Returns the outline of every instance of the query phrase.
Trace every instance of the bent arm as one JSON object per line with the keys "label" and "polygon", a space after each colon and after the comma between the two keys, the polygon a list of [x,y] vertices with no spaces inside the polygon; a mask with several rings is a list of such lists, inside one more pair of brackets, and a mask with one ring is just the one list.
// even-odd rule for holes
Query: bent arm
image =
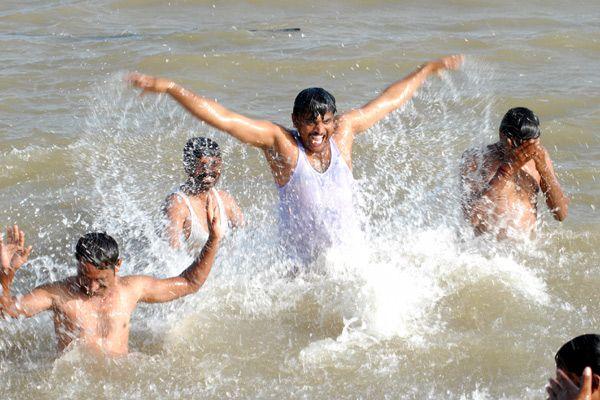
{"label": "bent arm", "polygon": [[570,200],[564,194],[556,176],[551,159],[545,150],[542,162],[536,160],[536,167],[540,175],[540,185],[541,189],[544,194],[548,208],[550,209],[555,219],[559,221],[564,221],[568,214],[568,207]]}
{"label": "bent arm", "polygon": [[462,60],[462,56],[451,56],[435,61],[429,62],[419,68],[404,78],[394,83],[384,90],[382,94],[358,109],[356,109],[344,114],[344,120],[350,124],[352,133],[356,134],[367,130],[391,112],[397,109],[409,101],[430,75],[447,68],[458,68]]}
{"label": "bent arm", "polygon": [[206,280],[212,267],[216,256],[219,243],[219,239],[210,236],[202,251],[187,269],[182,272],[179,276],[165,279],[160,279],[147,276],[143,276],[131,277],[139,287],[141,291],[139,301],[149,303],[153,303],[168,302],[193,293],[197,292]]}
{"label": "bent arm", "polygon": [[13,297],[13,296],[3,294],[3,295],[0,299],[0,314],[2,314],[12,318],[17,318],[21,316],[27,317],[31,317],[39,313],[47,310],[51,308],[53,304],[53,297],[51,294],[51,285],[43,285],[36,288],[31,292],[22,296]]}

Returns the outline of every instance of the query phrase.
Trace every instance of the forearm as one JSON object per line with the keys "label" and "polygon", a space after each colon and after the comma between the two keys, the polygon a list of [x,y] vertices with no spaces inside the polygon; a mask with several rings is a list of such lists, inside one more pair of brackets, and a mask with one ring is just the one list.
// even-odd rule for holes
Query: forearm
{"label": "forearm", "polygon": [[220,105],[215,101],[195,93],[171,81],[169,84],[166,92],[191,113],[199,119],[218,129],[223,130],[225,129],[223,118],[227,111],[224,107]]}
{"label": "forearm", "polygon": [[201,252],[187,269],[180,274],[180,277],[186,280],[191,293],[196,292],[201,287],[208,277],[216,256],[220,240],[212,237],[209,237]]}
{"label": "forearm", "polygon": [[556,176],[552,171],[540,169],[540,187],[546,199],[546,204],[558,221],[562,221],[567,217],[569,200],[564,194]]}
{"label": "forearm", "polygon": [[420,67],[404,78],[394,83],[384,90],[382,94],[382,99],[385,103],[381,105],[388,110],[388,112],[398,108],[411,99],[414,93],[426,80],[429,76],[440,69],[439,62],[429,62]]}
{"label": "forearm", "polygon": [[14,273],[13,271],[3,272],[5,271],[0,271],[0,283],[3,289],[2,296],[10,297],[11,290],[11,286],[14,278]]}
{"label": "forearm", "polygon": [[429,62],[402,79],[392,84],[383,91],[381,95],[369,102],[359,109],[354,110],[347,115],[351,123],[353,133],[359,133],[368,129],[391,112],[399,108],[411,99],[416,91],[425,81],[429,76],[440,68],[437,62]]}
{"label": "forearm", "polygon": [[17,318],[25,313],[17,307],[17,299],[11,296],[7,296],[3,293],[2,297],[0,297],[0,315],[9,317],[13,318]]}

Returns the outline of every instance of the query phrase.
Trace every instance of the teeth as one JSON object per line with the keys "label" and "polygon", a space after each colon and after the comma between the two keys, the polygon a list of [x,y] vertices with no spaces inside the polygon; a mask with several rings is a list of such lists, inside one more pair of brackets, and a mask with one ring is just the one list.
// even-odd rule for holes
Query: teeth
{"label": "teeth", "polygon": [[323,136],[313,136],[311,139],[311,140],[314,145],[318,145],[322,143],[323,141]]}

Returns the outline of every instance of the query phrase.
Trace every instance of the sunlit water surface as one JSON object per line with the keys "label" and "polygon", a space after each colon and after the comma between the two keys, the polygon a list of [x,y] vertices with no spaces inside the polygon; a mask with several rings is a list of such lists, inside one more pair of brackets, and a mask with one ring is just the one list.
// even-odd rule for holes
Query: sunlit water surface
{"label": "sunlit water surface", "polygon": [[[600,54],[600,13],[595,2],[508,2],[462,1],[433,3],[380,1],[290,5],[269,1],[215,3],[200,1],[99,1],[4,2],[0,7],[0,44],[5,58],[0,73],[0,224],[20,222],[35,248],[32,260],[17,276],[16,292],[74,273],[73,247],[81,233],[103,229],[118,239],[124,258],[123,274],[175,275],[185,268],[190,259],[169,250],[160,233],[162,200],[183,178],[180,150],[188,137],[207,134],[223,145],[224,175],[219,186],[236,196],[246,215],[247,225],[225,241],[209,280],[197,295],[165,305],[140,306],[133,319],[130,356],[115,361],[90,355],[78,348],[58,357],[49,314],[22,321],[0,321],[0,397],[20,399],[91,398],[504,398],[541,398],[546,379],[553,371],[553,354],[564,341],[580,333],[598,331],[599,299],[598,170],[600,166],[598,58]],[[293,98],[303,87],[320,85],[335,93],[341,111],[360,105],[425,60],[449,53],[469,54],[463,70],[431,79],[413,101],[359,138],[354,151],[354,171],[365,236],[351,251],[333,248],[293,280],[277,252],[276,191],[261,154],[193,120],[165,96],[140,96],[121,82],[127,70],[166,75],[249,116],[271,119],[288,126]],[[562,224],[553,221],[541,198],[538,237],[533,241],[494,243],[472,236],[461,220],[458,192],[458,161],[464,149],[494,141],[500,117],[512,106],[529,106],[541,117],[543,142],[549,150],[564,188],[572,198],[569,218]]]}

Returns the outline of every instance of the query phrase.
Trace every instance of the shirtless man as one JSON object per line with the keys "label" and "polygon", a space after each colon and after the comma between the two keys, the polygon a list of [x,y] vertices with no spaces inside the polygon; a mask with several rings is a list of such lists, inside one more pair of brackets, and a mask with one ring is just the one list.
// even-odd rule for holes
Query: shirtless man
{"label": "shirtless man", "polygon": [[220,218],[223,232],[226,236],[229,227],[237,227],[243,224],[243,215],[235,200],[226,192],[214,188],[221,175],[222,158],[218,144],[209,138],[201,137],[194,137],[187,141],[183,150],[183,159],[184,169],[189,178],[177,190],[167,197],[164,211],[167,218],[167,232],[170,246],[177,249],[184,246],[190,255],[196,255],[203,247],[209,235],[206,214],[207,197],[213,197],[220,210]]}
{"label": "shirtless man", "polygon": [[541,190],[545,197],[547,205],[556,220],[563,221],[567,216],[569,200],[563,193],[554,171],[548,152],[539,142],[540,131],[538,118],[531,110],[521,107],[509,109],[502,120],[499,130],[499,141],[488,146],[483,153],[472,149],[466,151],[463,155],[461,168],[462,206],[465,217],[472,225],[476,233],[491,232],[501,239],[534,232],[537,215],[537,194]]}
{"label": "shirtless man", "polygon": [[80,238],[76,246],[77,274],[63,280],[42,285],[25,295],[16,297],[11,296],[11,285],[16,272],[27,260],[32,248],[25,246],[25,234],[16,226],[7,229],[6,243],[0,242],[0,281],[4,290],[0,299],[0,314],[14,318],[30,317],[47,310],[52,311],[59,352],[73,343],[80,343],[90,349],[99,351],[112,357],[128,354],[128,341],[131,315],[139,302],[150,303],[168,302],[198,291],[207,278],[215,258],[222,233],[220,225],[220,212],[210,196],[207,207],[207,218],[210,222],[208,239],[200,255],[177,277],[162,279],[146,276],[117,276],[121,261],[117,244],[114,239],[105,233],[90,233]]}
{"label": "shirtless man", "polygon": [[322,250],[333,245],[346,242],[360,230],[353,204],[352,148],[356,135],[367,130],[387,115],[409,101],[429,76],[444,70],[458,68],[462,62],[462,56],[450,56],[425,64],[403,79],[392,84],[379,96],[361,107],[338,115],[334,97],[322,88],[311,88],[301,91],[296,97],[291,117],[295,129],[289,129],[269,121],[252,119],[229,110],[215,101],[191,92],[170,80],[134,73],[129,76],[129,81],[146,92],[167,93],[199,119],[247,144],[262,149],[279,192],[280,233],[286,254],[293,259],[305,263],[314,260]]}

